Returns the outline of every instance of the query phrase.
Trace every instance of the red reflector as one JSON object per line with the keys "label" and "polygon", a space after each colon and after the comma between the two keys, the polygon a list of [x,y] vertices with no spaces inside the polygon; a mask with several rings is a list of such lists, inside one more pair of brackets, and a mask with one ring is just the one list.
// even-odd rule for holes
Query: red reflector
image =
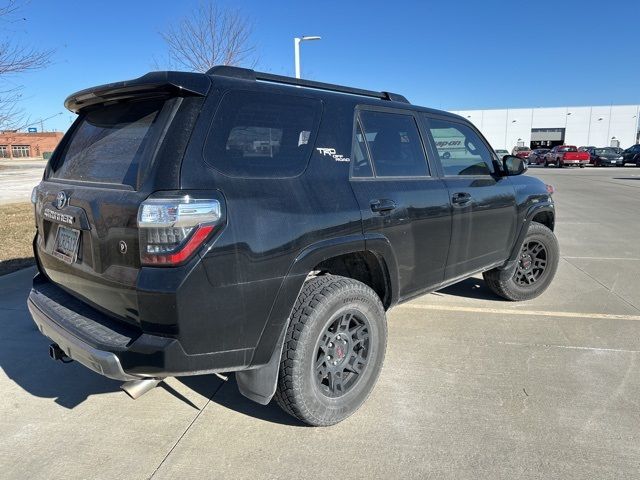
{"label": "red reflector", "polygon": [[147,254],[143,256],[143,264],[152,265],[166,265],[168,266],[180,264],[189,258],[204,242],[213,230],[215,226],[211,225],[199,226],[196,229],[184,245],[179,251],[163,255],[159,255]]}

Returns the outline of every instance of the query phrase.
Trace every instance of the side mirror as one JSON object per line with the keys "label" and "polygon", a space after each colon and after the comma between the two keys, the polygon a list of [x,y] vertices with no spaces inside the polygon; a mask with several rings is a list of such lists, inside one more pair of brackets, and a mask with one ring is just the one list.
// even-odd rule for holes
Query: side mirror
{"label": "side mirror", "polygon": [[506,176],[513,176],[523,174],[528,169],[527,164],[524,159],[516,156],[510,155],[505,155],[503,158],[503,170]]}

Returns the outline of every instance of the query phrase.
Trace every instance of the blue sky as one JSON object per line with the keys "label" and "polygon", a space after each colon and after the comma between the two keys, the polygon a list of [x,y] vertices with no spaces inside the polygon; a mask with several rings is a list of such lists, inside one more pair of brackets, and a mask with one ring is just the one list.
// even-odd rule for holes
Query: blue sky
{"label": "blue sky", "polygon": [[[219,4],[238,6],[254,24],[253,40],[258,49],[258,69],[286,75],[293,75],[293,36],[322,35],[323,40],[302,44],[302,74],[306,78],[404,94],[413,103],[443,109],[486,108],[640,103],[639,26],[640,0],[580,1],[576,0],[500,1],[483,0],[449,1],[277,1],[241,0]],[[33,120],[64,112],[44,125],[65,131],[74,117],[62,107],[67,94],[89,86],[136,77],[154,68],[154,58],[162,58],[166,51],[158,32],[194,8],[199,0],[168,1],[164,0],[58,1],[32,0],[21,13],[27,20],[2,27],[5,34],[37,48],[55,48],[54,63],[45,70],[26,74],[12,80],[25,86],[23,105]]]}

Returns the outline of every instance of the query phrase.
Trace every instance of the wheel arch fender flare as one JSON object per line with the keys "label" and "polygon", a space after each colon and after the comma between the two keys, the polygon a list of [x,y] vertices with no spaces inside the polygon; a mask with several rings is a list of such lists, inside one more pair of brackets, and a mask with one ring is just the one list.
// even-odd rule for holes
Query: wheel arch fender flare
{"label": "wheel arch fender flare", "polygon": [[361,234],[323,240],[306,247],[295,258],[282,282],[271,308],[268,318],[253,356],[249,369],[236,372],[236,380],[241,394],[250,399],[264,405],[268,404],[275,393],[281,357],[291,312],[297,298],[309,274],[315,266],[326,260],[336,256],[367,250],[367,246],[382,261],[389,274],[392,299],[397,299],[397,265],[389,241],[385,238],[366,238]]}
{"label": "wheel arch fender flare", "polygon": [[528,231],[529,226],[537,214],[545,212],[551,214],[555,222],[555,208],[553,202],[549,201],[545,201],[531,206],[527,210],[522,221],[519,232],[511,252],[507,260],[501,269],[508,269],[512,267],[517,260],[523,243]]}

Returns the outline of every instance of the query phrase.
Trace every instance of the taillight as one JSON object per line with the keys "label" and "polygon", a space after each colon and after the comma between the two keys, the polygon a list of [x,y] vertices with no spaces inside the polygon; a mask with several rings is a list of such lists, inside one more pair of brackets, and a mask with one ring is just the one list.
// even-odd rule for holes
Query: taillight
{"label": "taillight", "polygon": [[182,263],[189,259],[202,245],[219,225],[222,216],[221,205],[218,200],[193,197],[189,195],[153,197],[146,200],[140,205],[138,213],[138,221],[141,264],[145,265],[162,266],[174,266]]}
{"label": "taillight", "polygon": [[555,191],[553,186],[548,184],[546,184],[546,189],[547,191],[550,195],[554,193]]}

